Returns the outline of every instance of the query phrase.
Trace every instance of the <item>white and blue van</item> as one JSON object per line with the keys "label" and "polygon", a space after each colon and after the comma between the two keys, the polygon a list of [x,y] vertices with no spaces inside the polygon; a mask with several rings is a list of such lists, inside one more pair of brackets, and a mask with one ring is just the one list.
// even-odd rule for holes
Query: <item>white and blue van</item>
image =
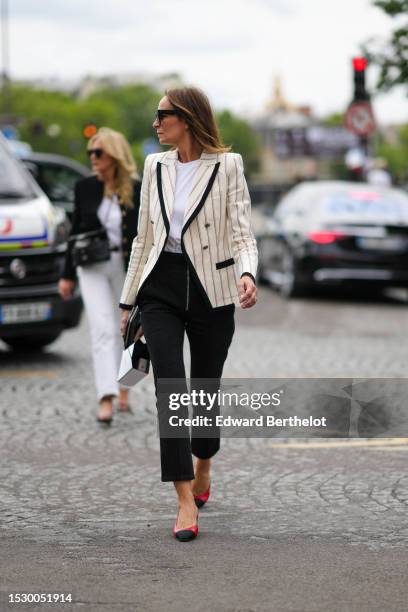
{"label": "white and blue van", "polygon": [[31,349],[40,348],[54,341],[64,329],[78,326],[83,305],[77,288],[71,300],[63,301],[58,294],[58,282],[63,266],[67,244],[69,225],[65,211],[53,205],[24,166],[13,157],[4,138],[0,134],[0,339],[16,349]]}

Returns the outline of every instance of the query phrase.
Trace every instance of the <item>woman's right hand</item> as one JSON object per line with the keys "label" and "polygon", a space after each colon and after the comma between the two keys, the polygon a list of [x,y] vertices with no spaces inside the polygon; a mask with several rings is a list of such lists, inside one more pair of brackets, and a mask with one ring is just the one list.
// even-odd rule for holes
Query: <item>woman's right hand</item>
{"label": "woman's right hand", "polygon": [[67,300],[68,299],[72,296],[75,285],[75,281],[69,279],[65,279],[63,278],[59,280],[58,286],[58,290],[60,295],[63,300]]}

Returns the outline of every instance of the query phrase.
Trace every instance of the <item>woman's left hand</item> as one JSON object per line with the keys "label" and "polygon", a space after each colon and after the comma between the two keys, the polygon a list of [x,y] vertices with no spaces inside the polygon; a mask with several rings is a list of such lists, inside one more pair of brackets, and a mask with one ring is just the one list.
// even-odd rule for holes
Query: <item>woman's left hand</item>
{"label": "woman's left hand", "polygon": [[257,299],[257,290],[256,286],[251,277],[247,275],[243,275],[240,280],[238,284],[239,295],[240,299],[240,304],[241,308],[250,308],[256,303]]}

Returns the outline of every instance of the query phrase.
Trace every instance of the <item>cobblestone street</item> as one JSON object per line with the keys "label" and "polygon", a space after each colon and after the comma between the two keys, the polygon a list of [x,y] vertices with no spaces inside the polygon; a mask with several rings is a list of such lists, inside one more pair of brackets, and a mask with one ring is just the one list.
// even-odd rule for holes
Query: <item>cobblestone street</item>
{"label": "cobblestone street", "polygon": [[[131,391],[132,414],[116,414],[110,429],[103,429],[95,421],[96,408],[86,318],[79,328],[64,334],[42,354],[15,354],[0,346],[1,413],[0,450],[1,595],[0,610],[25,609],[23,605],[8,604],[8,593],[72,593],[72,604],[42,606],[54,610],[173,612],[179,610],[232,612],[405,611],[407,607],[408,483],[406,438],[344,440],[223,439],[214,465],[212,496],[200,513],[200,535],[196,541],[182,546],[170,534],[177,513],[172,483],[161,483],[153,382],[151,374]],[[236,330],[223,377],[407,377],[408,349],[405,337],[408,326],[407,303],[397,295],[374,301],[324,296],[286,302],[269,289],[260,288],[258,305],[250,311],[236,311]]]}

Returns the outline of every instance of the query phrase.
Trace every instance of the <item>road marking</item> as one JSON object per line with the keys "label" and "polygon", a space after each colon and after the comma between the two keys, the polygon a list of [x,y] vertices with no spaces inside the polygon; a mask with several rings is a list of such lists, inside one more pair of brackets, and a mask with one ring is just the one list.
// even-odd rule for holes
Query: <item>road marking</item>
{"label": "road marking", "polygon": [[387,446],[379,447],[372,447],[368,450],[379,451],[408,451],[408,445],[404,446],[391,446],[385,447]]}
{"label": "road marking", "polygon": [[342,441],[338,440],[317,442],[297,442],[282,444],[271,442],[270,441],[269,446],[275,448],[301,448],[305,449],[328,448],[339,448],[362,447],[369,447],[373,448],[378,447],[405,447],[408,443],[408,438],[385,438],[383,439],[360,439],[344,440]]}
{"label": "road marking", "polygon": [[42,376],[50,378],[55,378],[60,375],[64,371],[61,369],[58,370],[9,370],[0,372],[0,377],[5,378],[17,377],[18,378],[29,377]]}

